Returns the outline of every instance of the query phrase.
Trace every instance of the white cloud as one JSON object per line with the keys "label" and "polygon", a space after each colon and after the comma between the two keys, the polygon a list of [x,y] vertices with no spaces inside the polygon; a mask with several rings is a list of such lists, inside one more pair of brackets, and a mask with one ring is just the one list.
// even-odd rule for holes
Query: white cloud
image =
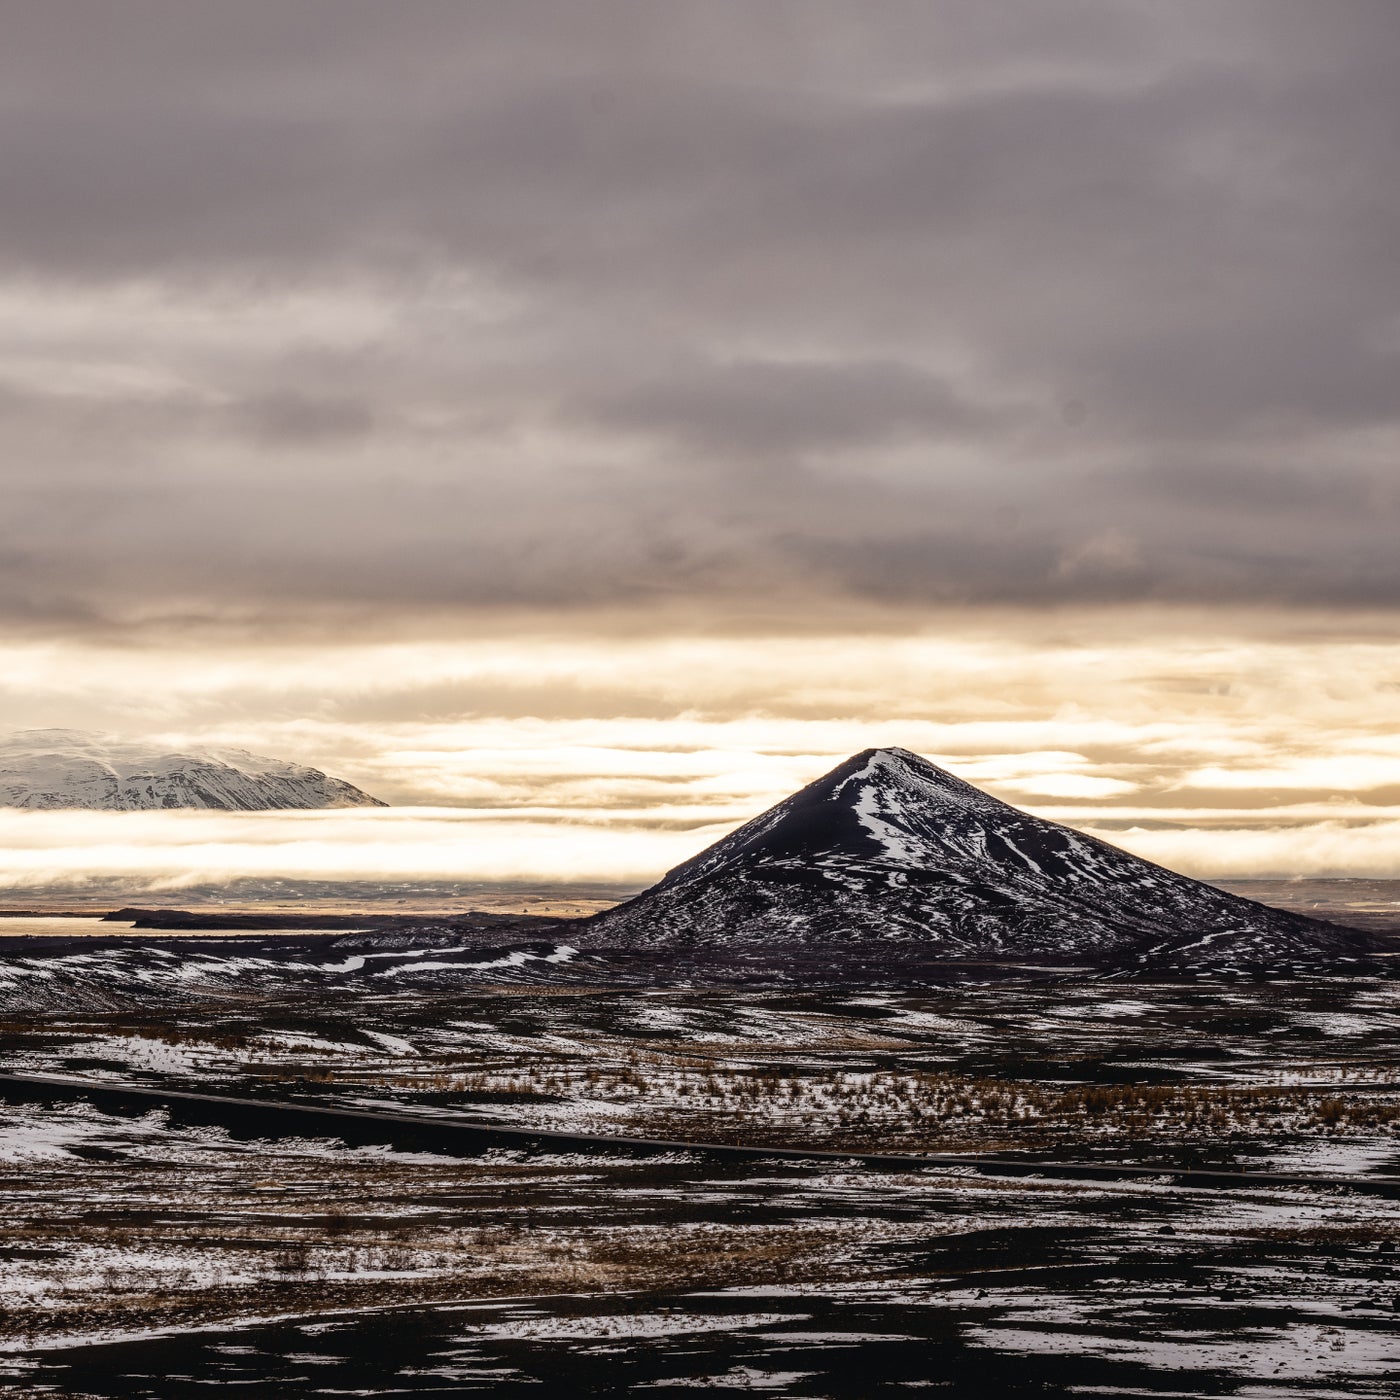
{"label": "white cloud", "polygon": [[1285,789],[1328,790],[1342,792],[1360,792],[1392,785],[1400,785],[1400,757],[1383,753],[1360,754],[1340,753],[1291,757],[1273,766],[1230,768],[1212,766],[1193,771],[1179,781],[1179,786],[1189,788],[1240,790]]}
{"label": "white cloud", "polygon": [[1092,799],[1126,795],[1140,790],[1139,784],[1109,777],[1103,777],[1082,773],[1058,773],[1050,772],[1041,777],[999,782],[998,787],[1031,796]]}
{"label": "white cloud", "polygon": [[1258,829],[1214,828],[1207,830],[1154,830],[1098,831],[1093,834],[1157,863],[1205,879],[1250,876],[1292,877],[1327,876],[1400,878],[1400,819],[1393,818],[1358,827],[1341,821]]}

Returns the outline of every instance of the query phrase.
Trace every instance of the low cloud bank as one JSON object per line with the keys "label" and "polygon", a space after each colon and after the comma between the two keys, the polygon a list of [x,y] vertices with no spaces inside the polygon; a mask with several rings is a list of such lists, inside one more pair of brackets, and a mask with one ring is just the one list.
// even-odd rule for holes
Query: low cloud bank
{"label": "low cloud bank", "polygon": [[[623,823],[612,825],[476,814],[459,809],[360,809],[289,813],[213,813],[198,811],[137,813],[25,812],[0,810],[0,887],[28,887],[114,877],[146,879],[155,887],[259,877],[360,880],[443,879],[506,881],[648,880],[722,833],[723,827],[676,831]],[[357,821],[368,810],[381,821]]]}
{"label": "low cloud bank", "polygon": [[[132,813],[0,812],[0,888],[67,887],[85,881],[119,880],[125,887],[172,888],[252,877],[336,881],[430,879],[464,882],[523,882],[546,886],[585,881],[645,884],[725,833],[735,822],[656,825],[631,814],[607,822],[541,814],[512,816],[455,809],[403,808],[293,813]],[[1278,827],[1229,825],[1175,829],[1113,830],[1083,822],[1091,833],[1165,866],[1207,879],[1246,876],[1363,876],[1400,878],[1400,819],[1384,818],[1358,824],[1330,819]]]}

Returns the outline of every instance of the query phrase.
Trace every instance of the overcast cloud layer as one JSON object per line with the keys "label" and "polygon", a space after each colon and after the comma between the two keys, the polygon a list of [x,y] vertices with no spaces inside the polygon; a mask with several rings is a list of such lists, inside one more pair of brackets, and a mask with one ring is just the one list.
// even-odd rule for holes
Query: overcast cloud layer
{"label": "overcast cloud layer", "polygon": [[1400,3],[1392,0],[985,0],[618,3],[610,0],[0,0],[0,728],[72,726],[184,744],[228,743],[316,764],[395,802],[396,811],[245,820],[0,814],[0,890],[94,874],[179,881],[224,872],[644,881],[851,752],[877,742],[917,748],[1003,797],[1198,874],[1400,874],[1400,752],[1392,722],[1400,681]]}
{"label": "overcast cloud layer", "polygon": [[1388,0],[1138,3],[1128,0],[733,5],[392,3],[12,0],[0,4],[0,473],[0,621],[88,633],[169,618],[313,620],[349,607],[366,627],[430,613],[471,619],[504,606],[637,611],[684,599],[717,624],[762,605],[795,616],[810,608],[1152,601],[1384,609],[1400,604],[1400,180],[1400,7]]}

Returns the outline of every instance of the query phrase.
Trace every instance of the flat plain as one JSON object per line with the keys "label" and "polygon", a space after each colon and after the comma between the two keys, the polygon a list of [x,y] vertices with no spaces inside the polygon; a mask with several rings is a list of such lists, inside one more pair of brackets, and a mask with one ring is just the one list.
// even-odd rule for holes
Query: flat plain
{"label": "flat plain", "polygon": [[[8,938],[0,954],[5,1069],[154,1091],[144,1102],[9,1079],[0,1098],[0,1151],[7,1191],[0,1259],[0,1375],[15,1395],[185,1396],[227,1384],[277,1396],[711,1391],[812,1397],[910,1394],[1369,1396],[1391,1394],[1400,1326],[1400,981],[1374,972],[1269,980],[974,976],[964,967],[943,986],[843,985],[839,975],[712,986],[609,984],[606,963],[558,953],[559,939],[480,937],[453,951],[296,934],[270,954],[271,937],[166,938],[119,929],[117,938]],[[583,1135],[590,1143],[442,1141],[399,1124],[324,1125],[290,1112],[284,1126],[161,1095],[171,1090]],[[1366,899],[1371,928],[1384,929],[1394,889],[1345,884],[1293,890],[1311,913]],[[804,1148],[845,1156],[724,1159],[705,1145]],[[940,1153],[1022,1164],[1016,1175],[939,1161]],[[691,1148],[638,1148],[615,1138],[680,1140]],[[916,1154],[928,1163],[872,1163],[877,1153]]]}

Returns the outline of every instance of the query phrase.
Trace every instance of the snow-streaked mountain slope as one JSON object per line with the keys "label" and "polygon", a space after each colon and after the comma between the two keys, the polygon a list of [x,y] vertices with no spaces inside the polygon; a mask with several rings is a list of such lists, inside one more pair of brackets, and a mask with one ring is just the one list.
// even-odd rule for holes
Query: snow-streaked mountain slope
{"label": "snow-streaked mountain slope", "polygon": [[1123,962],[1166,961],[1214,965],[1366,951],[1364,935],[1258,904],[1179,875],[1074,830],[1025,814],[903,749],[865,750],[672,871],[650,890],[590,920],[589,941],[593,946],[758,948],[772,944],[834,944],[885,939],[953,957],[1034,955]]}
{"label": "snow-streaked mountain slope", "polygon": [[40,809],[141,810],[171,808],[199,808],[225,810],[308,809],[386,805],[348,783],[308,767],[239,750],[195,748],[173,753],[160,746],[69,729],[25,730],[0,739],[0,806]]}

